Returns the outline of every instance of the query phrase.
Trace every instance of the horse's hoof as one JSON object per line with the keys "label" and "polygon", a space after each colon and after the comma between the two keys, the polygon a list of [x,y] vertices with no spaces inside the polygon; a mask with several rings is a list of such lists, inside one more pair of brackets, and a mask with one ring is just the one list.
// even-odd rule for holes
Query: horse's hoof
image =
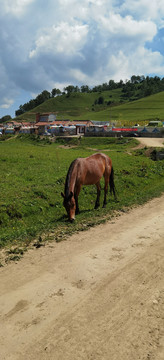
{"label": "horse's hoof", "polygon": [[99,208],[100,205],[95,205],[94,210],[95,208],[95,210]]}
{"label": "horse's hoof", "polygon": [[76,220],[73,218],[69,220],[71,223],[72,223]]}

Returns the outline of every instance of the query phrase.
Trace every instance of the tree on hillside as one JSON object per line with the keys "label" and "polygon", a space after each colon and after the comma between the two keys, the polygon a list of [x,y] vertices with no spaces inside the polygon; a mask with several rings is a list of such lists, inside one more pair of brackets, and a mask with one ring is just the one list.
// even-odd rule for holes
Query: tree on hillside
{"label": "tree on hillside", "polygon": [[15,116],[17,116],[21,115],[25,112],[23,106],[24,105],[20,105],[18,110],[15,111]]}
{"label": "tree on hillside", "polygon": [[36,104],[36,106],[40,105],[41,104],[45,101],[49,99],[50,99],[51,95],[50,92],[49,92],[46,90],[45,89],[42,93],[37,96],[35,100]]}
{"label": "tree on hillside", "polygon": [[8,122],[12,120],[12,117],[10,115],[7,115],[3,116],[0,120],[0,122]]}
{"label": "tree on hillside", "polygon": [[101,92],[102,90],[102,86],[100,85],[98,85],[92,88],[92,92]]}
{"label": "tree on hillside", "polygon": [[68,95],[69,95],[74,92],[80,92],[80,90],[78,86],[68,85],[68,86],[64,88],[64,90],[67,94]]}
{"label": "tree on hillside", "polygon": [[117,88],[117,85],[114,80],[109,80],[109,90],[112,90]]}
{"label": "tree on hillside", "polygon": [[103,83],[102,86],[102,91],[107,91],[109,88],[108,83]]}
{"label": "tree on hillside", "polygon": [[164,82],[162,78],[161,80],[158,76],[152,77],[147,76],[140,86],[140,97],[150,96],[151,95],[164,90]]}
{"label": "tree on hillside", "polygon": [[124,83],[122,79],[117,83],[117,88],[122,88]]}
{"label": "tree on hillside", "polygon": [[60,89],[55,88],[53,89],[52,89],[51,93],[52,97],[55,97],[56,95],[60,95],[61,93]]}
{"label": "tree on hillside", "polygon": [[27,103],[23,104],[25,105],[20,105],[18,110],[15,111],[15,115],[18,116],[26,112],[31,110],[37,106],[41,104],[45,101],[51,98],[51,94],[46,90],[45,90],[40,94],[36,97],[37,98],[31,100]]}
{"label": "tree on hillside", "polygon": [[135,89],[136,91],[136,88],[134,84],[135,83],[133,83],[129,81],[127,81],[123,86],[122,90],[123,94],[124,99],[125,98],[129,98],[134,95]]}
{"label": "tree on hillside", "polygon": [[105,97],[101,96],[99,98],[95,100],[94,104],[96,105],[96,104],[100,105],[104,104],[104,98]]}
{"label": "tree on hillside", "polygon": [[104,104],[104,97],[102,96],[101,95],[98,99],[98,103],[99,105]]}
{"label": "tree on hillside", "polygon": [[131,83],[136,84],[138,84],[142,82],[145,78],[144,76],[138,76],[140,75],[135,76],[137,75],[132,75],[131,78]]}
{"label": "tree on hillside", "polygon": [[82,93],[89,93],[90,91],[90,89],[88,85],[82,85],[80,89]]}

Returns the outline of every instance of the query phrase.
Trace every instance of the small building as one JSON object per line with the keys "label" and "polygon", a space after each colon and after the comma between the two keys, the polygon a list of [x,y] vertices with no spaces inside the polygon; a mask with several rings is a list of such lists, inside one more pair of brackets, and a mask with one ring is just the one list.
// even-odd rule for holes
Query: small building
{"label": "small building", "polygon": [[25,125],[23,124],[20,129],[19,132],[21,134],[33,134],[37,132],[37,127],[33,125]]}
{"label": "small building", "polygon": [[37,133],[40,135],[42,135],[47,132],[50,128],[50,124],[47,122],[43,122],[39,121],[39,122],[35,124],[36,130],[37,128]]}
{"label": "small building", "polygon": [[15,130],[14,127],[10,126],[11,127],[6,127],[4,131],[5,134],[15,134]]}
{"label": "small building", "polygon": [[47,113],[39,114],[41,113],[36,113],[36,123],[41,122],[48,122],[50,123],[55,121],[56,119],[56,114],[55,114],[51,112],[52,113]]}

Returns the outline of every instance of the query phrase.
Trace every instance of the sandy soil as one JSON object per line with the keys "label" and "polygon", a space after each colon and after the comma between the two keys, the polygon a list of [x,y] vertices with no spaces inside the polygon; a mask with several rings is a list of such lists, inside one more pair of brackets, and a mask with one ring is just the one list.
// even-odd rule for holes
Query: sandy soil
{"label": "sandy soil", "polygon": [[164,147],[164,138],[137,138],[142,145],[150,147]]}
{"label": "sandy soil", "polygon": [[141,360],[151,359],[160,360],[164,359],[164,229],[163,221],[164,214],[164,195],[142,206],[125,213],[108,223],[74,235],[62,243],[50,243],[39,249],[31,249],[18,264],[11,263],[0,270],[0,360],[22,360],[30,359],[41,360],[45,359],[66,360],[88,359],[93,360]]}

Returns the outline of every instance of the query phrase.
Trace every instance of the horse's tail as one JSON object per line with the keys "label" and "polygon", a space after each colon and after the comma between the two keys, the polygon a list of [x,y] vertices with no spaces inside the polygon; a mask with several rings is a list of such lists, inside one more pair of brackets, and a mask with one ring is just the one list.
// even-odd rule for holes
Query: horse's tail
{"label": "horse's tail", "polygon": [[114,171],[112,166],[111,171],[110,178],[109,178],[110,192],[112,195],[112,191],[116,200],[117,199],[115,190],[114,177]]}

